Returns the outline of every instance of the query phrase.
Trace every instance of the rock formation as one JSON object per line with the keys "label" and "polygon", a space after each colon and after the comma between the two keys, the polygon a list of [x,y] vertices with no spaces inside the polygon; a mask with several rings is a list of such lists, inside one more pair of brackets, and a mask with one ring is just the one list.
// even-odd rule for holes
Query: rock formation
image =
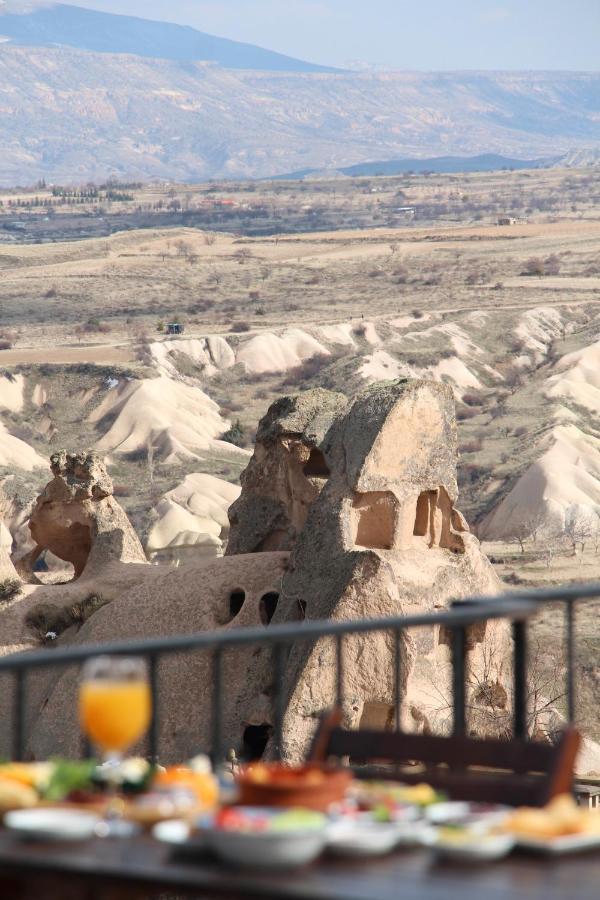
{"label": "rock formation", "polygon": [[321,449],[333,420],[346,407],[347,399],[344,395],[320,389],[289,397],[283,397],[272,405],[259,424],[254,454],[241,477],[242,495],[229,509],[230,533],[226,555],[291,549],[303,527],[310,507],[328,478],[329,470]]}
{"label": "rock formation", "polygon": [[[456,430],[452,390],[443,383],[403,380],[373,385],[358,396],[345,412],[331,404],[332,420],[319,446],[330,475],[313,501],[292,552],[273,622],[287,622],[304,618],[345,620],[432,612],[465,595],[497,593],[500,583],[454,504],[456,497]],[[334,649],[330,641],[320,641],[311,648],[299,645],[291,651],[286,672],[287,709],[284,732],[284,756],[297,759],[306,749],[318,713],[332,704],[335,697]],[[348,638],[344,666],[344,715],[348,728],[367,721],[383,727],[393,719],[393,643],[391,634]],[[405,707],[413,728],[435,718],[438,726],[446,713],[450,668],[446,636],[431,631],[402,635]],[[483,683],[497,684],[507,706],[504,689],[507,629],[503,625],[479,629],[471,641],[470,663],[480,705],[488,696],[480,690]],[[240,700],[239,713],[253,726],[270,726],[265,699],[273,692],[265,651],[256,657],[246,680],[249,690]],[[493,663],[484,667],[482,641]],[[258,684],[263,690],[253,703],[250,693]],[[252,485],[262,482],[255,461]],[[245,480],[238,505],[247,503]]]}
{"label": "rock formation", "polygon": [[[344,395],[318,390],[278,400],[259,424],[256,449],[242,479],[242,494],[230,509],[231,534],[227,557],[183,561],[179,567],[135,565],[145,559],[127,519],[112,497],[108,475],[96,456],[58,454],[52,461],[54,477],[37,502],[30,526],[39,551],[45,547],[74,564],[79,578],[64,586],[26,586],[25,596],[2,612],[0,653],[35,645],[47,630],[58,630],[57,642],[82,644],[120,638],[163,635],[310,619],[351,619],[401,615],[444,608],[456,598],[497,593],[500,583],[454,504],[456,500],[456,434],[452,390],[441,383],[400,380],[371,386],[349,404]],[[167,658],[161,663],[160,731],[162,760],[169,762],[209,747],[212,717],[212,684],[209,654],[187,653]],[[272,730],[273,668],[271,654],[259,646],[229,651],[224,658],[223,724],[225,745],[249,756],[268,748]],[[306,749],[318,714],[335,702],[334,647],[326,640],[292,649],[286,661],[283,684],[286,703],[283,754],[297,760]],[[442,728],[447,724],[450,675],[447,635],[431,629],[401,635],[404,724],[414,729]],[[380,634],[345,639],[343,716],[349,728],[363,723],[385,727],[393,723],[393,636]],[[80,739],[72,711],[76,708],[77,675],[57,672],[30,676],[28,719],[29,751],[38,758],[53,752],[77,754]],[[493,625],[474,631],[469,642],[471,700],[492,727],[506,710],[506,627]]]}
{"label": "rock formation", "polygon": [[32,571],[35,562],[44,550],[49,550],[57,557],[73,565],[76,579],[80,577],[87,565],[96,570],[110,561],[146,562],[146,557],[138,538],[125,513],[113,496],[113,487],[101,457],[93,452],[70,454],[63,450],[51,456],[51,470],[54,477],[46,486],[36,502],[28,525],[36,547],[19,561],[21,570],[26,573]]}

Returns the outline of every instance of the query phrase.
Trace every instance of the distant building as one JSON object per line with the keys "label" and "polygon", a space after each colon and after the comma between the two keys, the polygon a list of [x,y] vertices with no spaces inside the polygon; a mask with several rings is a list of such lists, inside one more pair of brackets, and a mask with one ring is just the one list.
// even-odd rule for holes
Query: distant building
{"label": "distant building", "polygon": [[497,223],[500,226],[508,226],[513,225],[517,223],[516,217],[512,216],[504,216],[498,218]]}
{"label": "distant building", "polygon": [[168,335],[181,335],[184,331],[184,327],[181,323],[176,322],[172,323],[168,323],[166,330]]}

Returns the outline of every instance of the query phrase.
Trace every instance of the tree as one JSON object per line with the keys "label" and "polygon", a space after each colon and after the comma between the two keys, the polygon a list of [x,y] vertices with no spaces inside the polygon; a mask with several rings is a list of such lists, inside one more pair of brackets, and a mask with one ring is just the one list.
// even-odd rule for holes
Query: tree
{"label": "tree", "polygon": [[210,266],[207,270],[208,280],[210,284],[214,284],[216,286],[220,286],[223,276],[222,272],[214,266]]}
{"label": "tree", "polygon": [[513,527],[511,538],[511,542],[517,542],[519,545],[522,554],[525,550],[524,543],[530,539],[535,544],[537,540],[540,530],[547,525],[547,519],[544,510],[539,510],[534,512],[527,514]]}
{"label": "tree", "polygon": [[564,534],[571,544],[573,553],[575,556],[579,543],[582,554],[584,551],[586,542],[595,535],[596,524],[594,512],[587,507],[576,504],[572,504],[567,509],[565,513],[564,530]]}
{"label": "tree", "polygon": [[536,276],[541,277],[546,274],[545,261],[538,257],[530,257],[526,262],[522,274],[528,276]]}
{"label": "tree", "polygon": [[240,420],[238,418],[235,423],[222,435],[221,440],[228,442],[236,446],[241,447],[245,446],[245,429]]}

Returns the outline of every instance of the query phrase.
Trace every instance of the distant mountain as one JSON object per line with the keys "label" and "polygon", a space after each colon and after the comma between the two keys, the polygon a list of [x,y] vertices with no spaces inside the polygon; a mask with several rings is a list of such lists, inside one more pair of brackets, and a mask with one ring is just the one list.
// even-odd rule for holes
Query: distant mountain
{"label": "distant mountain", "polygon": [[[534,159],[519,159],[506,157],[496,154],[482,154],[468,157],[452,156],[421,158],[409,158],[371,162],[366,162],[339,168],[330,173],[333,177],[337,174],[357,177],[361,176],[394,175],[412,172],[453,173],[497,171],[507,169],[529,169],[546,167],[556,164],[557,157],[546,157]],[[321,173],[322,170],[310,169],[277,176],[278,179],[298,179]]]}
{"label": "distant mountain", "polygon": [[600,166],[600,148],[590,149],[572,150],[555,160],[554,165],[562,167],[583,167]]}
{"label": "distant mountain", "polygon": [[332,72],[336,70],[302,61],[251,45],[209,35],[190,27],[107,13],[64,4],[43,7],[26,14],[0,14],[0,35],[9,38],[11,43],[34,47],[69,47],[101,53],[121,53],[180,61],[212,61],[226,68],[290,72]]}
{"label": "distant mountain", "polygon": [[[270,177],[310,169],[364,171],[364,160],[405,161],[410,168],[430,164],[431,157],[473,157],[490,154],[494,167],[502,156],[509,167],[600,146],[600,73],[541,72],[359,73],[256,71],[229,68],[205,63],[43,46],[18,46],[10,42],[0,45],[0,185],[33,183],[42,177],[51,182],[81,182],[108,177],[199,181],[214,178]],[[378,172],[385,163],[368,163]]]}

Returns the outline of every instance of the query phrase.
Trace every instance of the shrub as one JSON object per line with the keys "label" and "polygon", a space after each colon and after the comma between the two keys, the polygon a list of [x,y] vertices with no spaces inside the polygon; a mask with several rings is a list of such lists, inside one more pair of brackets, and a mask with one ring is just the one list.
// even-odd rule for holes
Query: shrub
{"label": "shrub", "polygon": [[526,262],[521,275],[526,276],[535,276],[542,277],[545,273],[545,265],[543,260],[538,257],[531,257]]}
{"label": "shrub", "polygon": [[481,439],[477,439],[463,443],[459,447],[459,453],[472,453],[480,451],[482,449],[483,443]]}
{"label": "shrub", "polygon": [[48,603],[43,603],[29,610],[25,617],[25,626],[35,633],[43,643],[53,640],[68,629],[74,626],[80,628],[91,616],[95,612],[108,602],[98,594],[90,594],[81,600],[63,607]]}
{"label": "shrub", "polygon": [[282,382],[282,387],[295,386],[300,386],[320,374],[322,370],[332,359],[332,355],[318,354],[303,361],[300,365],[289,371],[287,375]]}
{"label": "shrub", "polygon": [[462,467],[462,475],[465,482],[472,484],[477,482],[487,475],[487,471],[485,467],[475,464],[468,464]]}
{"label": "shrub", "polygon": [[7,578],[0,582],[0,602],[5,603],[14,598],[21,592],[21,581],[17,578]]}
{"label": "shrub", "polygon": [[462,408],[457,410],[456,417],[458,421],[465,421],[475,417],[479,414],[479,410],[472,408]]}
{"label": "shrub", "polygon": [[235,333],[243,333],[251,331],[251,325],[246,321],[239,321],[233,323],[230,328],[230,332]]}
{"label": "shrub", "polygon": [[477,394],[473,393],[465,393],[462,398],[464,404],[471,407],[479,407],[483,406],[485,402],[484,398]]}
{"label": "shrub", "polygon": [[239,447],[243,447],[245,444],[245,429],[238,418],[233,425],[221,436],[221,440],[225,441]]}
{"label": "shrub", "polygon": [[414,309],[410,311],[412,315],[415,319],[419,319],[423,318],[424,314],[423,310],[418,309]]}
{"label": "shrub", "polygon": [[528,434],[528,428],[525,426],[519,426],[514,430],[514,434],[516,437],[520,437],[524,436]]}
{"label": "shrub", "polygon": [[0,350],[8,350],[12,348],[12,342],[8,340],[4,339],[0,339]]}

